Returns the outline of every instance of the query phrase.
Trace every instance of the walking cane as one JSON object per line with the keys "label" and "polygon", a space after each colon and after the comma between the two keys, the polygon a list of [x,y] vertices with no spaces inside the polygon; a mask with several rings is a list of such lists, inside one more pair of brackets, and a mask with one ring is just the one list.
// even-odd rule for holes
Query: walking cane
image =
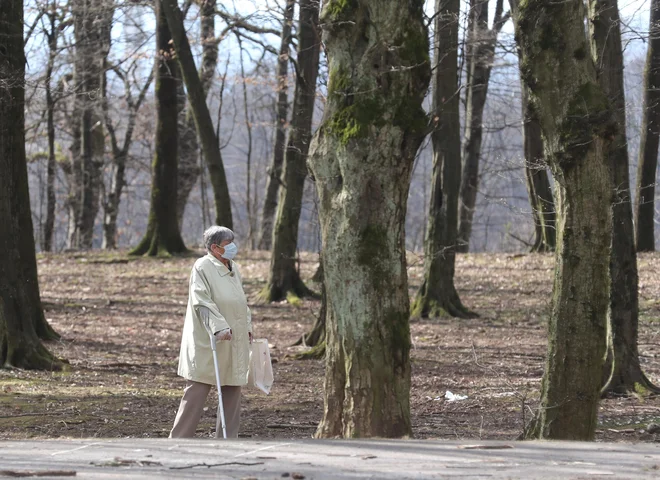
{"label": "walking cane", "polygon": [[219,438],[220,423],[222,427],[223,439],[227,438],[223,401],[222,395],[220,374],[219,370],[218,361],[216,340],[208,322],[205,322],[205,326],[209,335],[213,357],[215,372],[216,383],[218,392],[218,405],[216,423],[215,437]]}

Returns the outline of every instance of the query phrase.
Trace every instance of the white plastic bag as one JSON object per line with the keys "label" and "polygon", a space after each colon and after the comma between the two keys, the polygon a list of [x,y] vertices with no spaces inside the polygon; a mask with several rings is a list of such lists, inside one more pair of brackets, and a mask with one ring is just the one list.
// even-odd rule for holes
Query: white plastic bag
{"label": "white plastic bag", "polygon": [[259,389],[265,393],[269,394],[274,380],[272,366],[267,339],[256,339],[252,342],[250,354],[250,360],[248,376],[248,385]]}

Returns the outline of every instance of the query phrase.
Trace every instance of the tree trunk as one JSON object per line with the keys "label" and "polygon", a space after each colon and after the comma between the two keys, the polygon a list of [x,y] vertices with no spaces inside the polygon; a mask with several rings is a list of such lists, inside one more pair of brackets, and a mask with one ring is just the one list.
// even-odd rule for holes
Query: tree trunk
{"label": "tree trunk", "polygon": [[[184,98],[184,108],[179,112],[180,129],[178,179],[177,216],[180,228],[182,226],[183,218],[190,193],[195,185],[200,174],[200,168],[198,160],[199,152],[199,145],[195,128],[195,121],[189,105],[185,100],[185,95],[181,84],[180,93]],[[218,44],[216,40],[214,28],[216,0],[199,0],[201,4],[200,9],[200,24],[201,30],[200,34],[202,47],[202,60],[199,75],[205,98],[206,99],[213,82],[218,60]]]}
{"label": "tree trunk", "polygon": [[418,149],[426,133],[428,118],[421,106],[430,78],[428,32],[424,22],[423,1],[375,0],[331,1],[325,3],[321,22],[329,69],[328,96],[322,125],[316,133],[309,161],[317,186],[323,247],[321,252],[328,300],[326,323],[326,370],[323,419],[315,435],[322,437],[400,437],[411,434],[410,407],[410,359],[409,301],[405,251],[405,215],[412,167]]}
{"label": "tree trunk", "polygon": [[246,237],[246,245],[250,250],[255,250],[256,223],[256,219],[254,213],[254,207],[252,199],[252,155],[253,145],[252,120],[249,113],[247,79],[245,72],[244,52],[241,37],[237,35],[240,60],[240,70],[242,82],[243,102],[243,110],[245,126],[247,134],[247,148],[245,160],[246,162],[246,186],[245,190],[247,225],[248,229]]}
{"label": "tree trunk", "polygon": [[470,59],[468,63],[470,70],[467,95],[466,118],[465,122],[466,128],[463,155],[463,164],[460,194],[460,223],[458,232],[457,251],[462,252],[468,252],[479,181],[479,165],[481,154],[483,130],[483,115],[487,97],[490,75],[494,59],[497,37],[501,28],[506,20],[502,18],[503,0],[497,0],[495,15],[492,29],[488,29],[488,0],[474,0],[475,15],[471,30],[468,34],[468,41],[471,45]]}
{"label": "tree trunk", "polygon": [[280,194],[273,238],[273,243],[270,267],[269,282],[259,296],[262,301],[271,302],[293,297],[311,296],[312,292],[304,285],[296,267],[296,253],[298,241],[298,227],[302,205],[305,178],[307,177],[307,156],[312,133],[312,120],[314,108],[320,49],[320,34],[318,25],[319,13],[319,0],[301,0],[298,38],[297,75],[290,133],[284,160],[283,183]]}
{"label": "tree trunk", "polygon": [[612,186],[607,151],[618,126],[607,96],[598,83],[595,66],[590,54],[585,31],[585,13],[583,0],[568,0],[552,3],[541,0],[527,0],[516,5],[516,36],[520,49],[523,80],[529,90],[531,106],[538,116],[542,131],[547,161],[553,171],[557,187],[558,233],[547,360],[542,386],[540,410],[527,436],[533,438],[592,440],[597,422],[597,414],[606,344],[606,319],[609,301],[609,266],[612,224],[611,217]]}
{"label": "tree trunk", "polygon": [[556,246],[556,217],[554,201],[546,164],[544,159],[543,142],[539,121],[528,99],[529,95],[526,85],[521,83],[524,122],[523,129],[526,183],[535,229],[535,237],[531,252],[545,252],[554,251]]}
{"label": "tree trunk", "polygon": [[299,339],[294,345],[303,345],[311,348],[308,350],[297,354],[292,357],[300,360],[315,359],[319,359],[324,358],[326,350],[326,330],[327,308],[327,294],[323,277],[321,262],[317,275],[320,271],[321,293],[321,309],[314,325],[311,331],[304,334]]}
{"label": "tree trunk", "polygon": [[104,217],[103,228],[104,234],[102,246],[103,249],[116,249],[118,237],[117,226],[117,221],[121,196],[125,182],[126,154],[118,151],[118,155],[113,155],[113,171],[108,196],[104,203]]}
{"label": "tree trunk", "polygon": [[641,130],[636,193],[635,211],[636,247],[638,252],[655,251],[654,223],[655,205],[655,190],[658,150],[660,135],[660,0],[651,0],[650,11],[649,37],[644,78],[644,92],[643,115]]}
{"label": "tree trunk", "polygon": [[611,102],[618,124],[617,133],[608,151],[614,192],[612,207],[613,226],[610,265],[611,286],[610,301],[610,326],[608,338],[608,358],[604,371],[605,385],[602,393],[631,393],[651,390],[660,393],[660,389],[652,385],[640,368],[637,341],[639,311],[638,300],[638,276],[630,191],[629,166],[627,146],[623,62],[619,11],[616,0],[589,0],[589,12],[592,56],[600,69],[599,76],[600,84]]}
{"label": "tree trunk", "polygon": [[278,60],[277,78],[278,82],[277,89],[278,93],[275,140],[272,159],[269,171],[263,207],[260,237],[258,244],[258,250],[270,250],[272,245],[272,237],[274,218],[277,205],[277,200],[281,179],[282,166],[285,153],[288,107],[288,68],[295,0],[287,0],[283,19],[281,41]]}
{"label": "tree trunk", "polygon": [[212,186],[213,186],[216,215],[215,223],[229,228],[233,226],[229,191],[218,140],[206,101],[206,96],[202,82],[198,74],[187,37],[181,12],[176,0],[159,0],[167,20],[172,36],[177,59],[185,82],[188,98],[197,129],[198,137],[202,147],[202,153],[207,165]]}
{"label": "tree trunk", "polygon": [[459,104],[458,87],[458,37],[460,10],[460,0],[436,0],[434,57],[435,63],[433,78],[432,118],[436,119],[431,136],[433,148],[433,164],[432,187],[425,247],[424,280],[416,295],[411,311],[414,317],[436,317],[446,315],[465,318],[472,315],[462,304],[454,285],[455,260],[458,218],[458,202],[461,173]]}
{"label": "tree trunk", "polygon": [[40,299],[28,187],[28,177],[25,153],[24,105],[25,91],[25,59],[23,47],[23,0],[7,0],[0,3],[0,17],[4,26],[0,29],[0,222],[4,223],[0,231],[0,278],[0,365],[17,368],[59,370],[63,368],[63,362],[54,357],[40,342],[39,338],[58,338],[44,318]]}
{"label": "tree trunk", "polygon": [[[321,284],[321,309],[316,321],[311,331],[304,334],[293,344],[294,346],[301,345],[312,347],[315,347],[325,342],[325,329],[327,306],[327,297],[324,283],[322,261],[321,261],[317,270],[314,276],[316,281]],[[302,353],[299,358],[308,358],[310,357]]]}
{"label": "tree trunk", "polygon": [[57,43],[59,30],[56,24],[56,10],[57,6],[54,2],[46,14],[49,19],[50,29],[47,33],[49,50],[49,54],[46,71],[45,85],[46,95],[47,117],[48,151],[46,188],[47,205],[46,210],[46,219],[42,227],[42,250],[49,253],[52,249],[52,244],[54,228],[56,203],[55,188],[56,161],[54,116],[55,100],[52,94],[52,77],[55,59],[57,52]]}
{"label": "tree trunk", "polygon": [[[470,27],[467,33],[467,42],[469,53],[467,57],[468,78],[466,98],[465,121],[465,138],[462,155],[462,176],[460,182],[459,224],[456,249],[460,252],[468,252],[478,185],[479,165],[482,137],[483,112],[486,100],[492,60],[484,56],[488,47],[483,43],[488,34],[488,14],[489,0],[470,0]],[[495,46],[493,42],[493,57]]]}
{"label": "tree trunk", "polygon": [[176,215],[177,181],[177,145],[178,141],[177,114],[178,109],[177,100],[178,67],[171,44],[171,36],[161,3],[156,1],[156,52],[157,58],[155,82],[156,104],[156,114],[155,155],[152,165],[152,179],[151,204],[147,231],[144,238],[130,254],[139,255],[147,254],[151,256],[172,254],[185,252],[186,248],[181,237]]}
{"label": "tree trunk", "polygon": [[100,101],[107,56],[109,52],[111,39],[110,34],[115,3],[107,0],[74,0],[72,8],[75,38],[74,81],[76,92],[74,103],[74,139],[72,143],[70,176],[68,249],[89,249],[93,247],[94,225],[96,216],[98,212],[102,179],[101,173],[103,165],[104,143]]}

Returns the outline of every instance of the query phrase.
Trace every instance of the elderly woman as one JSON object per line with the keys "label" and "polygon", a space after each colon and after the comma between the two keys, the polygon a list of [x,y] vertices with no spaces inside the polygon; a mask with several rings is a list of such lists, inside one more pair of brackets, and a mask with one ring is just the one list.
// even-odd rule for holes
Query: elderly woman
{"label": "elderly woman", "polygon": [[205,231],[203,237],[207,255],[197,260],[192,269],[189,284],[189,297],[184,325],[179,359],[178,374],[187,380],[182,399],[169,438],[193,437],[202,413],[206,398],[215,380],[215,371],[209,335],[205,325],[209,325],[216,339],[226,425],[228,438],[236,438],[238,434],[240,415],[241,387],[247,384],[250,344],[252,340],[251,317],[237,264],[232,261],[237,252],[233,232],[226,227],[214,226]]}

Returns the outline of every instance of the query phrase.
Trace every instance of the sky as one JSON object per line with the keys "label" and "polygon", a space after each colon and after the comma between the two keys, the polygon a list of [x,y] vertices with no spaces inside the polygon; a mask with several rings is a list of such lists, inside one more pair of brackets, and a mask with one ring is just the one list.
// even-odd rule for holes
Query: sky
{"label": "sky", "polygon": [[[626,62],[645,54],[650,0],[619,0],[619,6],[623,23],[624,45],[626,56]],[[130,14],[137,27],[128,26],[125,18],[114,25],[113,32],[113,42],[115,46],[112,53],[117,61],[142,43],[142,54],[150,57],[154,50],[148,37],[154,29],[153,13],[149,12],[140,15],[132,8]],[[269,9],[283,4],[285,0],[218,0],[218,6],[222,5],[228,11],[254,17],[253,22],[273,17]],[[45,50],[42,36],[35,34],[28,44],[28,72],[39,74],[45,59]],[[232,56],[232,68],[237,65],[238,49],[234,38],[230,38],[228,43],[224,43],[222,50]],[[279,48],[279,38],[275,35],[267,35],[262,38],[272,44],[275,48]],[[503,37],[514,33],[512,22],[508,22],[502,33]],[[432,16],[435,0],[426,0],[427,15]],[[27,9],[26,14],[26,23],[30,24],[30,18],[34,18],[34,10]],[[496,1],[490,0],[491,20],[494,12]],[[131,35],[137,34],[137,38],[134,42],[125,43]],[[464,10],[468,5],[470,0],[461,0]],[[144,76],[148,73],[150,65],[145,63]],[[254,54],[259,56],[260,47],[255,47]],[[139,38],[140,28],[146,33]],[[128,13],[118,11],[117,16]],[[505,1],[505,10],[508,9],[508,1]],[[119,47],[124,42],[125,48]],[[250,48],[248,42],[243,44]],[[195,32],[198,27],[192,27]],[[26,6],[32,2],[28,0]],[[270,24],[276,28],[276,24]],[[195,38],[194,33],[191,38]]]}

